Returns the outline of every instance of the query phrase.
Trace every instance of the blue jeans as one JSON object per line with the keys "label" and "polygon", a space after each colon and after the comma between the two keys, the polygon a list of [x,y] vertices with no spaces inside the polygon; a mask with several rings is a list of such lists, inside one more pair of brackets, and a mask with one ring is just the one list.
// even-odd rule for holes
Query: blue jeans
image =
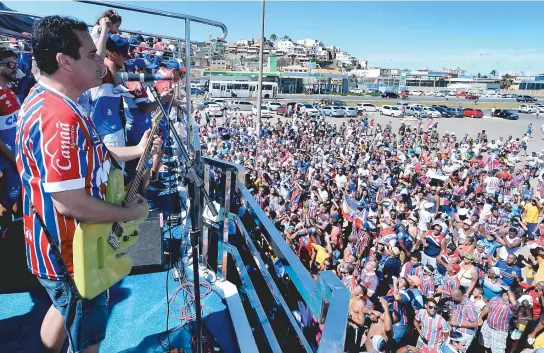
{"label": "blue jeans", "polygon": [[82,352],[87,347],[99,344],[105,338],[107,321],[109,316],[108,303],[109,299],[107,290],[95,298],[90,300],[84,299],[76,300],[65,281],[60,281],[38,278],[39,281],[46,290],[53,303],[54,307],[62,314],[65,322],[65,331],[67,332],[70,343],[70,347],[69,352],[78,353]]}
{"label": "blue jeans", "polygon": [[393,330],[393,340],[394,340],[398,343],[400,343],[403,338],[408,330],[408,325],[396,325],[396,324],[392,326]]}

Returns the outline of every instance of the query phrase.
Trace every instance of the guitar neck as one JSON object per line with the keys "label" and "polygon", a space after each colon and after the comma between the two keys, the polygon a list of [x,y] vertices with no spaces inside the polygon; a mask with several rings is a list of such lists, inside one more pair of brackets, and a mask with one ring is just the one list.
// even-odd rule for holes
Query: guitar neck
{"label": "guitar neck", "polygon": [[157,135],[159,127],[160,116],[162,113],[160,109],[159,109],[153,118],[153,126],[149,138],[147,142],[143,153],[141,156],[137,165],[135,174],[126,197],[125,202],[127,203],[131,202],[138,193],[141,181],[146,168],[145,169],[147,159],[150,157],[154,139],[153,136]]}

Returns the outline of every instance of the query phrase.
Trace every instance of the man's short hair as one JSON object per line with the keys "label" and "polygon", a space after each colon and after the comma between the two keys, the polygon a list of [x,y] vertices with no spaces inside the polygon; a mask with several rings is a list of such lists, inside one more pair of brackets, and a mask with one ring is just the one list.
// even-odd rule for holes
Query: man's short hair
{"label": "man's short hair", "polygon": [[10,57],[17,58],[17,56],[13,50],[6,46],[2,45],[1,47],[0,45],[0,60],[3,60]]}
{"label": "man's short hair", "polygon": [[75,31],[88,31],[87,25],[83,22],[72,18],[57,16],[47,16],[37,21],[33,27],[32,40],[33,52],[38,67],[42,73],[50,75],[56,72],[59,67],[56,57],[57,53],[62,53],[76,60],[80,59],[79,49],[81,45]]}

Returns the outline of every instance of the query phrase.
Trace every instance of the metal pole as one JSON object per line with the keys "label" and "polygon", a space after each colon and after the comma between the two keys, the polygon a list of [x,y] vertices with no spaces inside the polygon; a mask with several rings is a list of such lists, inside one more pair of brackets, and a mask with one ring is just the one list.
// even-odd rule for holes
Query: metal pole
{"label": "metal pole", "polygon": [[[202,353],[202,324],[200,294],[199,267],[199,247],[201,235],[201,196],[200,189],[193,180],[188,187],[190,202],[191,236],[193,275],[195,310],[197,331],[195,352]],[[190,19],[185,20],[185,64],[186,70],[185,81],[187,122],[188,126],[192,126],[191,101],[191,57],[190,52],[191,48],[190,37]],[[200,168],[201,166],[199,152],[194,157],[195,168],[198,174],[201,174]],[[188,141],[193,139],[193,136],[187,135]],[[194,152],[195,146],[192,146]]]}
{"label": "metal pole", "polygon": [[265,0],[262,0],[261,19],[261,36],[260,40],[259,63],[258,87],[257,106],[257,128],[258,140],[261,135],[261,116],[262,94],[262,87],[263,65],[263,60],[264,38],[265,11]]}

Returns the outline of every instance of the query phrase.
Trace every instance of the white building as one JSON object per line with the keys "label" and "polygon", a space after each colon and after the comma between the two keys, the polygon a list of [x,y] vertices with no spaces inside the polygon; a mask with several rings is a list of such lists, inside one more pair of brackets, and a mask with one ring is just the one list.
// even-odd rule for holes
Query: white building
{"label": "white building", "polygon": [[291,41],[287,40],[289,41],[276,41],[275,44],[275,48],[286,52],[292,51],[292,50],[295,46],[295,44]]}
{"label": "white building", "polygon": [[304,39],[302,40],[297,40],[296,43],[300,45],[308,48],[315,47],[322,47],[323,45],[323,43],[318,40],[312,39]]}
{"label": "white building", "polygon": [[249,39],[251,40],[243,39],[245,40],[238,40],[236,43],[236,45],[244,46],[248,46],[252,44],[253,44],[253,40]]}
{"label": "white building", "polygon": [[336,55],[335,59],[340,62],[344,64],[351,64],[352,62],[352,56],[347,53],[347,52],[340,51],[336,53]]}

